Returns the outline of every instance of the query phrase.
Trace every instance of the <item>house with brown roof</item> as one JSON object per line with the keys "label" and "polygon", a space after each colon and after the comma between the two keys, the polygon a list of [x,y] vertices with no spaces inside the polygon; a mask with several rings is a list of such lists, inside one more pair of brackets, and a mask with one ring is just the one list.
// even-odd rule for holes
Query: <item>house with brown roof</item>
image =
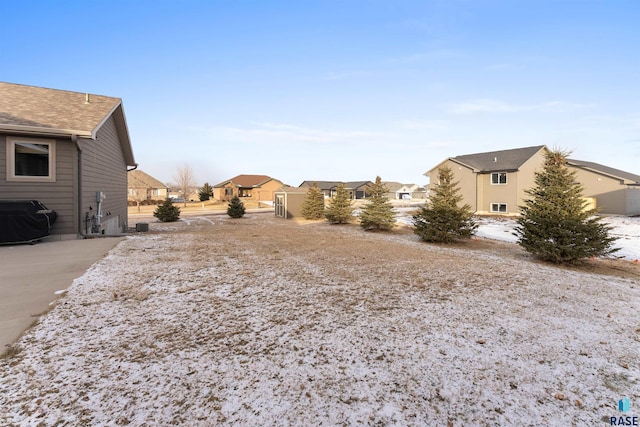
{"label": "house with brown roof", "polygon": [[96,234],[117,234],[127,230],[127,172],[136,166],[121,98],[0,82],[0,200],[36,200],[57,213],[57,219],[51,230],[51,237],[61,239]]}
{"label": "house with brown roof", "polygon": [[137,170],[133,170],[128,173],[128,200],[136,202],[151,201],[162,201],[169,197],[169,189],[165,184],[139,169]]}
{"label": "house with brown roof", "polygon": [[244,200],[263,202],[272,202],[274,199],[274,192],[284,185],[281,181],[265,175],[254,175],[242,174],[214,185],[214,199],[221,201],[227,201],[236,196]]}
{"label": "house with brown roof", "polygon": [[[447,158],[425,173],[430,178],[430,185],[437,183],[439,168],[445,165],[452,169],[454,178],[459,184],[464,203],[468,203],[477,214],[502,214],[515,215],[519,214],[519,208],[528,196],[525,191],[535,186],[534,178],[535,172],[542,169],[545,159],[545,154],[549,151],[545,145],[472,154]],[[640,176],[594,163],[568,159],[568,167],[576,171],[576,179],[583,187],[583,197],[592,199],[597,210],[603,214],[636,215],[640,214]]]}

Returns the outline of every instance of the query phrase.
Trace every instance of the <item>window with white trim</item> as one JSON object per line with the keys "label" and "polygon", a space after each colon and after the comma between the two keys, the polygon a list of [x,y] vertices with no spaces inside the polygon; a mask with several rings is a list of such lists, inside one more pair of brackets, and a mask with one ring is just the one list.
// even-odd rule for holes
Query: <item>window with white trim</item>
{"label": "window with white trim", "polygon": [[8,181],[37,182],[55,182],[56,178],[55,169],[55,141],[46,139],[7,137],[6,150],[7,167],[6,172]]}
{"label": "window with white trim", "polygon": [[494,185],[502,185],[507,184],[507,173],[505,172],[493,172],[495,173],[491,173],[491,184]]}
{"label": "window with white trim", "polygon": [[490,211],[492,212],[499,213],[507,213],[507,205],[503,203],[491,203]]}

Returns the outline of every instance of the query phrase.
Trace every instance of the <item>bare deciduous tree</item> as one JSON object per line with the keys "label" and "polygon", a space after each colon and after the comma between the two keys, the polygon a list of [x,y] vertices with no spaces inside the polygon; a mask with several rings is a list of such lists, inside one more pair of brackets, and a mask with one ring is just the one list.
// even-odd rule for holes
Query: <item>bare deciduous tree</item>
{"label": "bare deciduous tree", "polygon": [[177,167],[176,174],[173,178],[177,187],[181,193],[184,201],[184,205],[186,208],[186,202],[189,194],[192,189],[196,186],[193,171],[188,164],[186,164]]}

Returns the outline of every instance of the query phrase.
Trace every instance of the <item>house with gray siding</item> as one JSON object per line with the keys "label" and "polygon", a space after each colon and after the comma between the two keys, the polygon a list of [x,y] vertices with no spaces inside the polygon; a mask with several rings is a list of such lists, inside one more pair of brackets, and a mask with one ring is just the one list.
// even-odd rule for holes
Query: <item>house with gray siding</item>
{"label": "house with gray siding", "polygon": [[343,185],[349,193],[350,198],[354,200],[359,199],[366,199],[369,195],[369,187],[374,184],[370,181],[353,181],[349,182],[333,181],[321,181],[305,180],[298,186],[302,188],[310,188],[314,183],[318,186],[325,196],[327,198],[333,197],[337,193],[338,186]]}
{"label": "house with gray siding", "polygon": [[51,238],[64,239],[95,235],[114,235],[127,230],[127,172],[137,167],[133,153],[122,102],[120,98],[0,82],[0,200],[37,200],[57,213],[57,219],[51,231]]}

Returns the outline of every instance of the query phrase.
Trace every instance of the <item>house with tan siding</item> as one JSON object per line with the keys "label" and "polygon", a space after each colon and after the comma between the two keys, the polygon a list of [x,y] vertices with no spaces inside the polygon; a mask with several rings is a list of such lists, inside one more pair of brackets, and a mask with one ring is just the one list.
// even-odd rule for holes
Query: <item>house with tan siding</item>
{"label": "house with tan siding", "polygon": [[108,235],[121,233],[127,230],[127,172],[136,166],[121,98],[0,82],[0,200],[36,200],[57,213],[57,219],[51,230],[51,238],[65,239],[98,234]]}
{"label": "house with tan siding", "polygon": [[243,200],[263,202],[273,202],[274,198],[274,192],[284,185],[281,181],[265,175],[254,175],[242,174],[214,185],[214,199],[221,201],[228,201],[237,196]]}
{"label": "house with tan siding", "polygon": [[[445,165],[452,169],[454,180],[458,182],[463,198],[463,203],[468,203],[477,214],[494,214],[515,215],[519,214],[519,208],[527,197],[526,190],[533,188],[535,172],[543,168],[546,154],[549,150],[545,145],[471,154],[447,158],[425,173],[429,177],[431,186],[437,184],[439,168]],[[576,172],[576,179],[583,187],[583,196],[591,201],[593,206],[602,214],[635,215],[640,214],[640,176],[591,162],[568,159],[568,167]]]}
{"label": "house with tan siding", "polygon": [[169,189],[165,184],[141,170],[133,170],[128,173],[128,200],[137,202],[148,201],[162,201],[169,197]]}
{"label": "house with tan siding", "polygon": [[604,214],[614,214],[631,216],[640,215],[640,175],[627,172],[596,163],[572,159],[568,159],[569,167],[576,171],[576,179],[584,186],[583,195],[595,199],[597,211]]}

